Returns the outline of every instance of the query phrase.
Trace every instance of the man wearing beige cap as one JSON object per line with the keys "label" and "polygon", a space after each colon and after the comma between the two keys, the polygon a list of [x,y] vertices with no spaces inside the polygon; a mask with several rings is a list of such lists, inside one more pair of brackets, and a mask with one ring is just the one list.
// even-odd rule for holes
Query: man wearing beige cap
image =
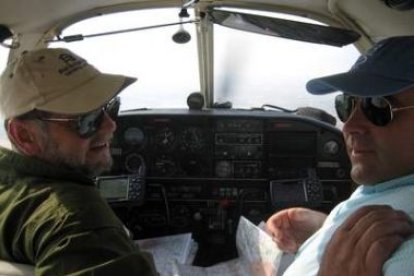
{"label": "man wearing beige cap", "polygon": [[0,147],[0,259],[9,261],[35,265],[35,275],[61,275],[71,273],[94,275],[111,275],[117,273],[124,275],[154,275],[153,265],[150,259],[136,248],[122,225],[94,185],[92,178],[111,168],[112,161],[109,150],[109,143],[116,128],[114,120],[119,108],[119,100],[116,96],[124,88],[137,80],[129,77],[101,73],[83,59],[66,49],[43,49],[25,53],[9,65],[1,76],[0,89],[0,110],[5,120],[5,127],[12,146],[12,151]]}

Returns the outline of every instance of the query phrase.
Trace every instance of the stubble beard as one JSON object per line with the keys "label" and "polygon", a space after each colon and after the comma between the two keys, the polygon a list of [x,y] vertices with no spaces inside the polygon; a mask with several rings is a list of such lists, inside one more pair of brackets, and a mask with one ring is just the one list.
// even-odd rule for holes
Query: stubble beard
{"label": "stubble beard", "polygon": [[102,161],[91,164],[82,163],[77,156],[73,155],[69,155],[62,152],[60,150],[58,143],[49,137],[44,134],[44,139],[43,147],[44,151],[41,158],[56,166],[64,168],[87,176],[93,178],[107,171],[112,167],[113,161],[110,156],[107,161]]}

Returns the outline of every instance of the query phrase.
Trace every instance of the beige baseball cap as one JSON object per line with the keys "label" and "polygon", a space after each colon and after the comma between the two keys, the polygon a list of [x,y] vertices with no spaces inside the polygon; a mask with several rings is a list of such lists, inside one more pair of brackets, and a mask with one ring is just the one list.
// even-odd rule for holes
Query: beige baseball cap
{"label": "beige baseball cap", "polygon": [[0,84],[0,111],[5,119],[18,116],[35,109],[62,114],[82,114],[96,109],[102,106],[119,93],[126,87],[136,81],[136,78],[119,75],[107,74],[102,73],[82,58],[67,49],[59,48],[50,48],[26,52],[7,66],[1,77]]}

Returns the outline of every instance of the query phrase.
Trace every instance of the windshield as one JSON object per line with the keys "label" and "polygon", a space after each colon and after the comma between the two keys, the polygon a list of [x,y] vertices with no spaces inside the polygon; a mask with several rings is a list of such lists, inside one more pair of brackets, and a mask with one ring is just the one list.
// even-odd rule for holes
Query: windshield
{"label": "windshield", "polygon": [[[63,43],[51,43],[49,47],[61,47],[68,48],[84,57],[100,70],[107,73],[122,74],[137,77],[138,81],[124,90],[121,94],[121,110],[140,108],[177,108],[186,106],[186,97],[192,92],[200,90],[198,64],[194,24],[185,24],[184,29],[189,32],[192,38],[188,43],[180,44],[174,42],[171,37],[180,29],[177,25],[134,32],[91,38],[79,42]],[[98,17],[79,22],[65,29],[61,36],[80,34],[85,35],[122,29],[142,27],[179,22],[178,9],[161,9],[126,12]]]}
{"label": "windshield", "polygon": [[338,72],[347,71],[355,60],[358,53],[352,45],[342,48],[302,42],[229,29],[218,25],[215,29],[216,40],[215,47],[216,51],[215,62],[216,81],[215,91],[217,101],[231,101],[234,107],[259,107],[266,103],[290,109],[306,106],[318,107],[334,114],[333,105],[333,95],[325,96],[316,96],[308,94],[305,87],[306,82],[313,78]]}
{"label": "windshield", "polygon": [[[266,104],[292,109],[307,106],[323,109],[336,117],[333,104],[334,95],[315,96],[306,93],[305,84],[310,78],[347,71],[359,55],[354,46],[336,47],[308,43],[232,29],[214,24],[214,102],[221,103],[229,101],[234,108],[256,108]],[[139,80],[121,93],[122,106],[121,110],[144,108],[187,108],[187,96],[193,92],[200,91],[200,80],[197,51],[196,26],[193,22],[182,26],[192,37],[188,43],[179,44],[173,41],[172,37],[181,28],[177,25],[113,35],[90,38],[78,42],[66,43],[50,43],[50,47],[62,47],[69,48],[87,59],[103,72],[135,76]],[[79,22],[66,28],[61,36],[80,34],[85,35],[122,29],[142,27],[179,22],[179,9],[174,8],[132,11],[97,17]],[[0,46],[0,68],[2,72],[6,65],[9,49]],[[8,145],[8,140],[2,127],[0,133],[0,145]],[[316,23],[311,20],[285,15],[286,19]],[[264,13],[256,13],[261,15],[280,17],[280,14]],[[193,11],[189,9],[191,17],[185,20],[194,19]],[[342,127],[340,121],[337,126]]]}
{"label": "windshield", "polygon": [[[306,106],[321,108],[334,115],[333,104],[333,95],[323,96],[314,96],[306,93],[305,84],[311,78],[348,70],[359,55],[354,46],[336,47],[302,42],[232,29],[214,24],[214,101],[219,103],[231,101],[233,108],[247,108],[260,107],[264,104],[275,105],[290,109]],[[173,41],[172,37],[179,29],[178,25],[166,27],[149,29],[135,32],[91,38],[79,42],[65,43],[51,43],[51,47],[67,47],[85,57],[102,71],[129,75],[138,77],[138,81],[122,93],[122,109],[149,108],[187,108],[186,99],[191,92],[200,91],[196,33],[196,27],[194,23],[182,26],[192,37],[188,43],[179,44]],[[61,36],[80,34],[85,35],[116,30],[179,22],[179,9],[175,8],[143,10],[102,16],[79,22],[65,29]],[[189,10],[191,17],[185,20],[194,19],[193,12]],[[300,18],[289,16],[290,20]],[[267,17],[273,14],[265,13]]]}

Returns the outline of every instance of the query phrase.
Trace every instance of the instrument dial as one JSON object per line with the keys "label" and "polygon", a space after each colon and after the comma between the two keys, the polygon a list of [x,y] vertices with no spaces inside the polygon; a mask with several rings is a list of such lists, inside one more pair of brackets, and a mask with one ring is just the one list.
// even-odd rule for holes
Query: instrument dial
{"label": "instrument dial", "polygon": [[124,138],[125,144],[135,146],[140,146],[144,145],[146,139],[144,133],[140,128],[136,127],[129,127],[131,128],[127,128],[124,133]]}
{"label": "instrument dial", "polygon": [[126,170],[130,173],[134,173],[134,174],[138,173],[142,174],[145,173],[145,162],[143,157],[139,154],[135,153],[132,153],[126,156],[124,165]]}
{"label": "instrument dial", "polygon": [[164,127],[156,132],[154,136],[154,142],[156,147],[161,149],[164,150],[172,150],[175,144],[176,140],[176,136],[172,129],[168,127]]}
{"label": "instrument dial", "polygon": [[206,135],[202,129],[197,127],[190,127],[183,130],[180,135],[180,139],[184,150],[188,150],[192,152],[196,152],[202,149],[206,146],[207,142],[206,139]]}
{"label": "instrument dial", "polygon": [[340,147],[337,141],[332,140],[328,140],[323,146],[323,150],[324,154],[331,156],[337,155],[339,151]]}

